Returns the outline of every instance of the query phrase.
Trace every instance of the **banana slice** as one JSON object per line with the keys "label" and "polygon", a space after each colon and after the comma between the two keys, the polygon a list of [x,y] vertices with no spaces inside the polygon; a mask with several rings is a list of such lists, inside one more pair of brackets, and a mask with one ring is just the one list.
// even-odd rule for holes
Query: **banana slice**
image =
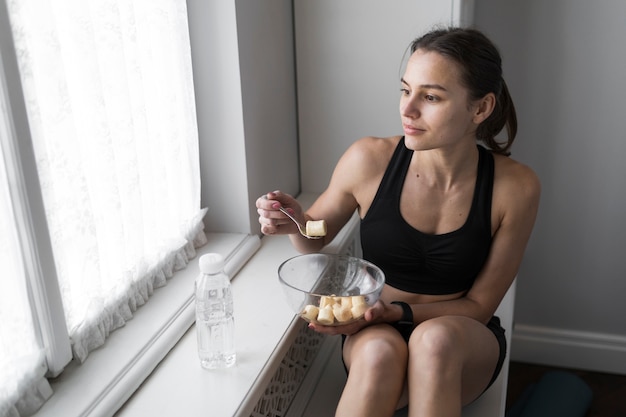
{"label": "banana slice", "polygon": [[352,315],[351,308],[343,305],[341,304],[335,304],[333,307],[333,311],[335,318],[338,322],[346,322],[352,319]]}
{"label": "banana slice", "polygon": [[354,296],[350,298],[352,303],[351,313],[354,318],[359,318],[364,315],[365,311],[369,308],[364,296]]}
{"label": "banana slice", "polygon": [[325,220],[319,220],[313,221],[311,220],[306,222],[306,234],[310,236],[325,236],[327,233],[327,226]]}
{"label": "banana slice", "polygon": [[333,308],[331,306],[327,306],[319,310],[319,315],[318,313],[317,321],[321,324],[325,325],[329,325],[333,324],[334,320]]}
{"label": "banana slice", "polygon": [[358,296],[354,296],[350,297],[352,305],[353,306],[363,305],[367,305],[367,303],[365,299],[365,296],[359,295]]}
{"label": "banana slice", "polygon": [[306,306],[305,306],[301,314],[302,316],[310,321],[314,321],[318,319],[317,318],[319,313],[319,308],[313,305],[308,305]]}
{"label": "banana slice", "polygon": [[336,297],[332,296],[322,296],[320,299],[320,304],[319,308],[322,309],[328,306],[332,307],[336,302]]}

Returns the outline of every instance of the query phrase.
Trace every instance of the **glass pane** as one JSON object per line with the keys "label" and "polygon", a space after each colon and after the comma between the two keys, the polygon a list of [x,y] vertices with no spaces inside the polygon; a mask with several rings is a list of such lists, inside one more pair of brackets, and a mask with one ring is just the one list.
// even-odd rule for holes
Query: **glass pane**
{"label": "glass pane", "polygon": [[198,139],[185,0],[152,0],[148,2],[107,1],[89,2],[44,2],[32,1],[11,2],[11,21],[42,194],[67,325],[75,358],[82,362],[90,351],[102,345],[110,332],[124,325],[138,307],[147,302],[154,289],[164,285],[173,272],[186,264],[201,222]]}

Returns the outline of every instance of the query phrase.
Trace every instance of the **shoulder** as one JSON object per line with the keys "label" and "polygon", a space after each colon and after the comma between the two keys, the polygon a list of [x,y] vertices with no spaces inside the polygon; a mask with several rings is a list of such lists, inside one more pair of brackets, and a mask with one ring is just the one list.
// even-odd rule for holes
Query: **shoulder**
{"label": "shoulder", "polygon": [[526,165],[515,160],[510,157],[494,154],[494,160],[496,175],[496,184],[517,191],[524,191],[532,194],[539,193],[541,187],[539,178],[533,170]]}
{"label": "shoulder", "polygon": [[368,136],[355,141],[346,151],[340,160],[340,164],[346,165],[351,169],[370,171],[377,171],[381,169],[385,169],[401,138],[402,137],[398,136],[384,138]]}
{"label": "shoulder", "polygon": [[402,137],[399,136],[385,138],[373,137],[364,137],[354,142],[346,151],[340,159],[331,178],[329,189],[333,191],[340,192],[352,195],[360,206],[366,206],[368,201],[372,199],[388,165],[393,153]]}
{"label": "shoulder", "polygon": [[383,137],[366,136],[361,138],[356,141],[348,148],[347,152],[365,153],[372,156],[379,155],[381,152],[386,153],[391,153],[394,151],[402,137],[401,136]]}
{"label": "shoulder", "polygon": [[494,184],[494,203],[506,212],[512,211],[522,213],[530,211],[536,212],[540,197],[541,191],[541,183],[536,173],[528,166],[515,160],[510,157],[494,154],[495,173]]}

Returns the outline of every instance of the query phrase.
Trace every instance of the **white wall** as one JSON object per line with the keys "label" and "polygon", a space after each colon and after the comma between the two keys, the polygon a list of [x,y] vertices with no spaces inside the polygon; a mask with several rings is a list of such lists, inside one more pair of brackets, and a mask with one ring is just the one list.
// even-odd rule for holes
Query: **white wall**
{"label": "white wall", "polygon": [[497,42],[504,57],[505,71],[518,112],[520,125],[518,138],[513,148],[513,156],[533,167],[541,178],[543,189],[538,219],[521,270],[518,282],[515,319],[517,324],[512,349],[514,359],[615,372],[626,373],[626,222],[623,217],[626,212],[626,95],[625,2],[568,0],[509,2],[482,0],[476,2],[475,23]]}

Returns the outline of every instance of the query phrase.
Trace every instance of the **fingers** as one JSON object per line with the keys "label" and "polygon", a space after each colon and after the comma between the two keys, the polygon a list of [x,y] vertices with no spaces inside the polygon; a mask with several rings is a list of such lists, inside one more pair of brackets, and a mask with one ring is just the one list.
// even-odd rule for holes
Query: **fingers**
{"label": "fingers", "polygon": [[354,334],[364,327],[366,324],[365,320],[361,319],[357,321],[347,325],[337,326],[326,326],[316,323],[309,323],[308,326],[311,329],[319,333],[331,335],[345,334],[348,335]]}
{"label": "fingers", "polygon": [[280,191],[281,190],[277,190],[263,195],[256,200],[256,205],[257,209],[272,210],[278,210],[279,207],[284,206],[292,206],[297,205],[296,200],[291,196]]}
{"label": "fingers", "polygon": [[274,191],[263,195],[259,197],[256,201],[256,205],[257,209],[271,209],[272,205],[276,202],[276,198],[278,191]]}
{"label": "fingers", "polygon": [[[261,232],[266,235],[283,234],[289,234],[296,233],[297,229],[291,220],[288,219],[283,213],[278,210],[282,207],[287,208],[288,205],[298,205],[293,197],[278,190],[263,195],[256,200],[257,213],[259,214],[259,222],[261,225]],[[287,209],[291,212],[295,211],[291,208]]]}

